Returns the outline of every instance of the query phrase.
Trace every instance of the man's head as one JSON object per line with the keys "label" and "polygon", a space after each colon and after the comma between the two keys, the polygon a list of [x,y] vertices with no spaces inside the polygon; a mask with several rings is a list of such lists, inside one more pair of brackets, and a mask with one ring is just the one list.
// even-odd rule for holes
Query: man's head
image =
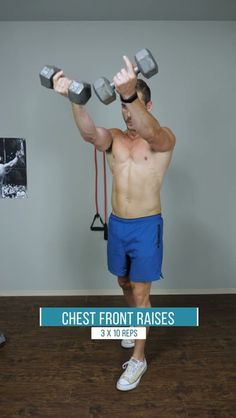
{"label": "man's head", "polygon": [[[152,110],[151,91],[149,87],[145,81],[141,79],[137,79],[136,89],[138,96],[139,99],[149,112]],[[123,118],[129,130],[132,130],[132,126],[131,117],[126,105],[122,103],[122,112]]]}
{"label": "man's head", "polygon": [[146,106],[151,100],[151,91],[149,87],[145,81],[141,79],[137,79],[137,82],[136,87],[137,93],[140,93],[141,95],[142,100]]}

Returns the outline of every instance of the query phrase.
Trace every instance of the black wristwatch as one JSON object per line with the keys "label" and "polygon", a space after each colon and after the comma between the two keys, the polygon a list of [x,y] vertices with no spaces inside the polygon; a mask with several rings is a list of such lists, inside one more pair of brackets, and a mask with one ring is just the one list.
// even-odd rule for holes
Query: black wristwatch
{"label": "black wristwatch", "polygon": [[124,103],[131,103],[137,99],[138,99],[138,96],[136,91],[133,95],[126,99],[125,99],[120,95],[121,102]]}

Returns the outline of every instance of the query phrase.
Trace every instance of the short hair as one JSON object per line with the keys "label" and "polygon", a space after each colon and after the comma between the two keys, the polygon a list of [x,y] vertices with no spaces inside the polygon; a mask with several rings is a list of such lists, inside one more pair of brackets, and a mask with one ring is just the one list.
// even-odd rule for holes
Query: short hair
{"label": "short hair", "polygon": [[137,79],[136,90],[139,92],[141,92],[143,99],[146,105],[151,99],[151,91],[149,87],[145,81],[139,78]]}

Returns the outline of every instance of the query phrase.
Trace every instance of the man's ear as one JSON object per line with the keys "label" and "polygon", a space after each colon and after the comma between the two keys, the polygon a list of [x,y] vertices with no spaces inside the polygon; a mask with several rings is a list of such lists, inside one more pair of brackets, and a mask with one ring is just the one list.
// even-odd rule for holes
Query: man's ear
{"label": "man's ear", "polygon": [[154,102],[150,101],[146,104],[146,107],[147,111],[151,112],[151,111],[153,108],[153,103]]}

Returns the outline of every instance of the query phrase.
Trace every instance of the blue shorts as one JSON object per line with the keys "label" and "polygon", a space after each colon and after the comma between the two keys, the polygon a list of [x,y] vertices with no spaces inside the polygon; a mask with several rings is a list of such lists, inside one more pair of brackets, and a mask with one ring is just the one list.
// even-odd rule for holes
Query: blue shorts
{"label": "blue shorts", "polygon": [[117,276],[129,276],[129,281],[140,282],[150,282],[165,278],[162,276],[163,243],[163,219],[161,214],[153,215],[144,217],[128,219],[118,217],[111,213],[109,218],[108,227],[107,257],[108,263],[108,268],[111,273]]}

